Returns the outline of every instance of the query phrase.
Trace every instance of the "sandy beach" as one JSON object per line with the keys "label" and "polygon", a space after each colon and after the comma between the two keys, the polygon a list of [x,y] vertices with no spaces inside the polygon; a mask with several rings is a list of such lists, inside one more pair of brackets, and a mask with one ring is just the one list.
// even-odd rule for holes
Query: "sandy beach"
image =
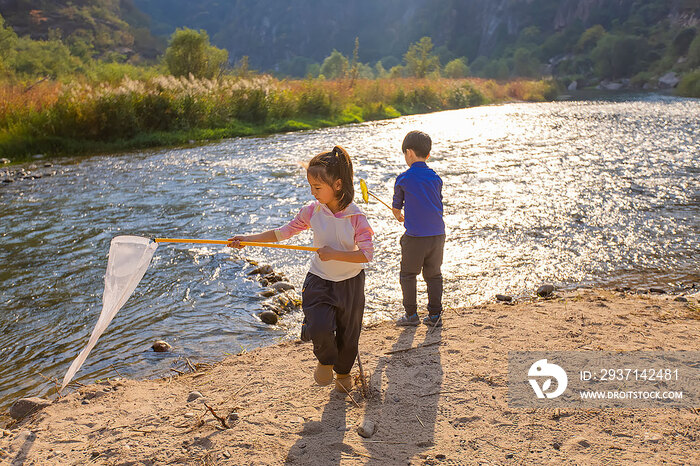
{"label": "sandy beach", "polygon": [[[157,380],[128,380],[117,378],[81,388],[55,400],[50,406],[4,428],[0,442],[0,464],[98,464],[121,465],[184,464],[451,464],[617,464],[634,462],[644,464],[691,464],[700,462],[700,407],[644,409],[515,409],[508,406],[507,368],[508,351],[554,350],[665,351],[699,350],[700,312],[696,294],[682,303],[673,296],[630,293],[620,291],[581,289],[559,293],[550,299],[534,299],[513,304],[494,303],[446,311],[443,328],[397,328],[389,321],[363,330],[359,351],[369,383],[369,396],[364,398],[357,387],[347,396],[313,384],[314,357],[309,343],[292,341],[229,357],[209,368],[194,364],[196,371]],[[376,423],[376,432],[369,438],[360,437],[356,428],[366,419]]]}

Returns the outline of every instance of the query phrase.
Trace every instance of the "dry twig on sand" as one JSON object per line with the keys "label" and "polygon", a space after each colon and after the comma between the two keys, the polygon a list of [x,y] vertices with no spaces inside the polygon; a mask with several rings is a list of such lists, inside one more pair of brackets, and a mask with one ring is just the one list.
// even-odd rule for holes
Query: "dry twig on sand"
{"label": "dry twig on sand", "polygon": [[114,365],[115,364],[111,364],[112,369],[114,370],[117,375],[117,376],[121,378],[122,376]]}
{"label": "dry twig on sand", "polygon": [[190,358],[185,358],[187,364],[191,370],[193,372],[197,372],[197,370],[194,365],[193,365],[189,359]]}
{"label": "dry twig on sand", "polygon": [[225,429],[229,429],[230,428],[227,423],[225,418],[221,417],[218,415],[216,413],[213,409],[213,408],[209,406],[206,402],[202,401],[203,404],[210,412],[221,424]]}
{"label": "dry twig on sand", "polygon": [[39,375],[47,381],[52,382],[53,382],[55,386],[55,390],[58,395],[59,400],[61,398],[60,391],[60,385],[56,377],[53,377],[49,378],[45,376],[41,373],[39,371],[38,375]]}

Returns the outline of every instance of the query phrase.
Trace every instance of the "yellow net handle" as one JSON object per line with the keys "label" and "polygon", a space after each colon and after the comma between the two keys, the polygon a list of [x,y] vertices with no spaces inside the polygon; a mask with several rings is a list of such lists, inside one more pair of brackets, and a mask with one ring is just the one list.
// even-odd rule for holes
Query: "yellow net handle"
{"label": "yellow net handle", "polygon": [[[191,239],[173,238],[155,238],[154,241],[158,243],[164,243],[168,242],[173,243],[187,243],[210,244],[228,245],[232,241],[224,240]],[[241,241],[239,245],[246,246],[265,247],[287,249],[294,250],[315,251],[319,248],[306,246],[288,245],[272,243],[250,242]]]}

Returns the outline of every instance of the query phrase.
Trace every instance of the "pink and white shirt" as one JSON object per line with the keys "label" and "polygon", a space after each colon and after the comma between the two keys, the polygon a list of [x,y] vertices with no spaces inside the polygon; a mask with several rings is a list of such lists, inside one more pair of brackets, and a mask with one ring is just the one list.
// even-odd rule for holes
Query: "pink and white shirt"
{"label": "pink and white shirt", "polygon": [[[373,232],[364,213],[355,203],[351,203],[343,210],[335,214],[324,204],[315,201],[301,209],[298,215],[284,227],[274,230],[278,241],[282,241],[311,228],[314,235],[314,247],[328,246],[337,250],[346,251],[352,251],[361,250],[368,261],[372,260],[374,249],[372,241]],[[365,264],[332,260],[323,262],[316,253],[311,260],[310,272],[324,279],[337,282],[354,277],[364,268]]]}

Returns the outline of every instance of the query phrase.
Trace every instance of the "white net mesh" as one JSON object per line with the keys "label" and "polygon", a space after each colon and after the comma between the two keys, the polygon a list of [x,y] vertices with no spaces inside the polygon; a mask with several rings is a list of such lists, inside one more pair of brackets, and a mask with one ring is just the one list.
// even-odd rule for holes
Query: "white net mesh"
{"label": "white net mesh", "polygon": [[150,239],[134,236],[117,236],[111,242],[105,280],[105,287],[103,297],[103,306],[100,316],[87,345],[73,362],[64,377],[61,388],[62,391],[80,368],[99,338],[120,309],[129,298],[144,275],[157,248],[157,244]]}

